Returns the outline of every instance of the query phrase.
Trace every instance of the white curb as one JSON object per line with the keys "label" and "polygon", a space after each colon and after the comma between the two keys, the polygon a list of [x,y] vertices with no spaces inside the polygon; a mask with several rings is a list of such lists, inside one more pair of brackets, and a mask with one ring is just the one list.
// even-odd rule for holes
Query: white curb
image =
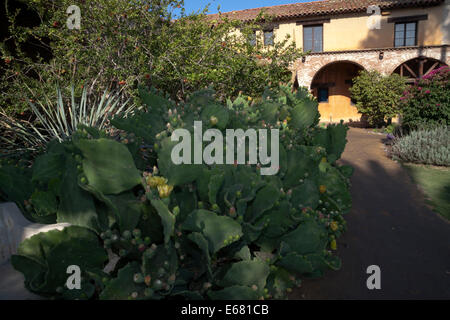
{"label": "white curb", "polygon": [[1,264],[9,260],[11,256],[17,252],[18,247],[22,241],[32,236],[41,232],[45,232],[56,229],[61,230],[65,227],[71,225],[67,223],[51,224],[39,224],[28,221],[23,215],[14,203],[2,203],[0,206],[0,264]]}

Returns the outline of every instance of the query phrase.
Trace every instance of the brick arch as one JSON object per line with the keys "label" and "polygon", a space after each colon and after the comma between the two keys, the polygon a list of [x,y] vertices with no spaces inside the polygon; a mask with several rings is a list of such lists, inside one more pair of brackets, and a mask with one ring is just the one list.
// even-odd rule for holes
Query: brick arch
{"label": "brick arch", "polygon": [[420,57],[424,57],[434,59],[442,62],[448,65],[450,64],[450,50],[443,50],[443,48],[421,48],[413,50],[405,50],[386,52],[384,60],[387,60],[384,64],[383,71],[384,74],[392,74],[398,66],[406,62]]}
{"label": "brick arch", "polygon": [[[448,65],[450,65],[450,49],[446,46],[431,46],[429,47],[399,48],[373,49],[363,50],[356,50],[344,52],[313,53],[306,56],[304,60],[300,59],[295,62],[293,66],[294,73],[299,86],[304,86],[310,88],[313,79],[316,73],[325,66],[334,62],[345,61],[358,64],[366,70],[376,70],[383,74],[392,74],[397,67],[404,62],[422,56],[424,56],[445,62]],[[382,60],[380,56],[380,53],[383,53]]]}
{"label": "brick arch", "polygon": [[328,66],[335,63],[350,63],[358,66],[365,70],[373,70],[374,68],[378,68],[378,64],[372,63],[373,59],[378,59],[378,52],[374,52],[354,53],[350,52],[346,53],[338,53],[318,55],[310,55],[306,57],[304,62],[300,60],[295,63],[297,81],[300,86],[305,86],[309,88],[315,76],[319,71]]}
{"label": "brick arch", "polygon": [[330,62],[324,65],[318,70],[315,73],[311,80],[311,84],[317,76],[324,70],[329,67],[333,65],[342,63],[345,64],[351,64],[355,65],[361,69],[364,70],[366,70],[366,68],[360,63],[364,61],[357,62],[348,60],[339,60],[331,62]]}
{"label": "brick arch", "polygon": [[[445,62],[435,58],[426,56],[419,56],[421,57],[416,57],[405,61],[401,63],[395,68],[394,68],[390,74],[392,74],[396,72],[402,65],[410,63],[413,63],[417,61],[417,59],[422,59],[427,62],[424,62],[424,67],[422,67],[423,76],[424,75],[428,72],[441,66],[444,65],[448,66],[449,65]],[[411,71],[415,72],[416,76],[420,76],[420,70],[419,73],[416,69]],[[406,69],[406,74],[410,75],[410,71]],[[409,65],[410,69],[413,66]]]}

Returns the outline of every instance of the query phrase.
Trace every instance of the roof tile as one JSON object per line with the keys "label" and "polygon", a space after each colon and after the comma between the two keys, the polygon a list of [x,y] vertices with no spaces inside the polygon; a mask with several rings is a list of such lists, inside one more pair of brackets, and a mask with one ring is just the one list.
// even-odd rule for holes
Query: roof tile
{"label": "roof tile", "polygon": [[[278,20],[311,16],[316,16],[334,14],[339,14],[366,11],[370,5],[378,5],[382,10],[406,7],[421,7],[437,5],[442,3],[446,0],[321,0],[308,2],[274,6],[249,9],[222,13],[221,15],[228,18],[245,21],[250,21],[256,18],[262,9],[268,14],[273,15],[275,20]],[[219,18],[219,14],[212,14],[207,16],[210,20]]]}

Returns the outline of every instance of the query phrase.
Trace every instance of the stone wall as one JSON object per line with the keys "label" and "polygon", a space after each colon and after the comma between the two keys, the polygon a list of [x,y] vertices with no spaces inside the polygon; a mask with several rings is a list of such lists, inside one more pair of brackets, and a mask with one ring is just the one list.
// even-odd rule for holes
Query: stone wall
{"label": "stone wall", "polygon": [[[384,74],[391,74],[400,65],[408,60],[423,56],[436,59],[450,65],[450,46],[434,46],[432,47],[404,48],[372,49],[374,50],[359,50],[340,52],[335,52],[313,53],[306,56],[304,62],[300,58],[293,66],[294,74],[296,74],[298,82],[300,86],[305,86],[309,88],[314,77],[319,70],[329,64],[335,62],[351,62],[356,64],[367,70],[376,70]],[[380,61],[380,53],[383,52],[384,56]]]}

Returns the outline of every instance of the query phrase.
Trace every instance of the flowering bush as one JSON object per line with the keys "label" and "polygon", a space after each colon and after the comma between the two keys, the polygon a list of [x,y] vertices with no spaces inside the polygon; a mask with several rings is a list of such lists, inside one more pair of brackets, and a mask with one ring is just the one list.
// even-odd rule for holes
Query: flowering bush
{"label": "flowering bush", "polygon": [[407,128],[414,128],[421,124],[437,124],[441,123],[450,125],[450,85],[449,81],[450,69],[447,65],[431,72],[405,90],[401,98],[403,114],[403,126]]}

